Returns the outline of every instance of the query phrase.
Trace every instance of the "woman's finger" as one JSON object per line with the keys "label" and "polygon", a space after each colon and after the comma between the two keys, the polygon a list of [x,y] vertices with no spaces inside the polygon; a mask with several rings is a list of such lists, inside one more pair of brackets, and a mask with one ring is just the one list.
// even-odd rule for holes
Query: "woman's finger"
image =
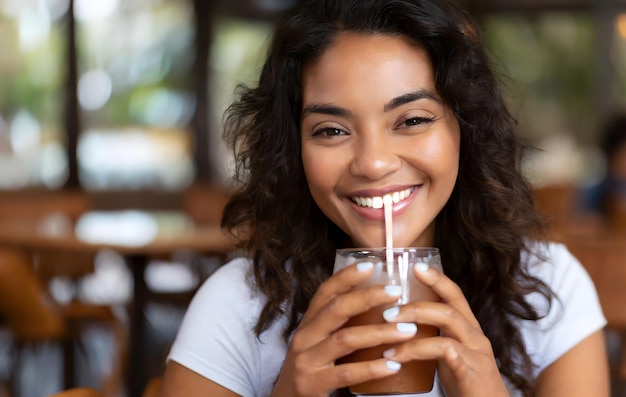
{"label": "woman's finger", "polygon": [[458,285],[441,272],[425,264],[417,264],[414,269],[415,276],[419,281],[428,286],[446,303],[453,307],[469,322],[475,327],[481,329],[480,324],[473,313],[465,296]]}
{"label": "woman's finger", "polygon": [[[316,372],[315,376],[303,376],[295,379],[296,388],[303,395],[316,395],[318,390],[321,386],[334,390],[365,382],[364,381],[383,378],[394,374],[401,368],[402,364],[395,361],[381,358],[375,360],[335,365],[329,366]],[[326,389],[318,391],[326,393]]]}
{"label": "woman's finger", "polygon": [[484,358],[484,357],[493,358],[493,352],[487,337],[483,337],[476,341],[475,346],[477,347],[468,346],[451,337],[439,336],[434,336],[423,338],[414,338],[399,344],[384,352],[384,357],[386,358],[403,362],[414,360],[450,360],[450,363],[457,362],[456,357],[452,361],[451,351],[461,358],[458,359],[465,362],[473,362],[472,356]]}
{"label": "woman's finger", "polygon": [[390,322],[410,322],[423,325],[427,325],[435,327],[439,329],[442,335],[453,338],[471,347],[475,341],[480,340],[484,335],[481,329],[476,327],[472,322],[468,322],[465,316],[461,315],[456,308],[446,303],[422,301],[419,301],[400,306],[391,307],[384,312],[384,318]]}
{"label": "woman's finger", "polygon": [[[296,351],[301,351],[317,344],[328,337],[340,328],[353,317],[376,307],[383,305],[389,305],[395,303],[401,294],[401,289],[397,286],[384,286],[379,285],[353,289],[341,295],[336,296],[328,302],[314,314],[310,315],[307,322],[303,324],[301,323],[291,342],[291,344]],[[380,320],[383,321],[382,314]]]}
{"label": "woman's finger", "polygon": [[334,274],[322,283],[313,297],[306,312],[301,320],[300,324],[306,324],[312,316],[316,315],[318,311],[328,303],[337,297],[349,291],[364,282],[371,277],[373,270],[373,263],[369,262],[362,262],[355,265],[349,266]]}
{"label": "woman's finger", "polygon": [[324,363],[335,361],[340,358],[344,357],[357,350],[380,346],[380,356],[377,358],[382,358],[382,353],[386,348],[382,345],[388,345],[400,343],[408,340],[412,338],[416,335],[418,328],[416,324],[412,323],[381,323],[372,325],[352,326],[340,329],[327,338],[321,341],[315,348],[311,348],[308,354],[308,359],[315,363]]}
{"label": "woman's finger", "polygon": [[[490,382],[500,379],[498,367],[488,340],[485,336],[475,345],[480,346],[475,348],[467,346],[452,338],[439,336],[427,338],[410,340],[384,352],[384,357],[392,361],[405,362],[416,360],[438,360],[439,377],[446,387],[446,391],[453,395],[484,396],[508,395],[501,381]],[[454,389],[458,392],[450,392]]]}

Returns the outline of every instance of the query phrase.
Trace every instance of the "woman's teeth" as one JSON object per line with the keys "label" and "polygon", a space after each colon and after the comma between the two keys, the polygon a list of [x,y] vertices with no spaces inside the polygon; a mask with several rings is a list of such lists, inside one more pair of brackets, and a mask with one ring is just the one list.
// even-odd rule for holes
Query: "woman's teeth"
{"label": "woman's teeth", "polygon": [[358,196],[352,197],[352,201],[362,207],[368,207],[376,209],[379,209],[383,207],[384,197],[389,196],[392,200],[394,204],[399,202],[407,198],[411,194],[415,187],[412,187],[401,191],[398,191],[384,196],[364,197],[360,197]]}

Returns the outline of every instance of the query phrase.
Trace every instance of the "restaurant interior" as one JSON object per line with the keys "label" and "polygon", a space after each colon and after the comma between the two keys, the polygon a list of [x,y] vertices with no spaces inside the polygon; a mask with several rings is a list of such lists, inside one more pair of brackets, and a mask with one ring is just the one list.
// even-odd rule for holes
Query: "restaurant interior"
{"label": "restaurant interior", "polygon": [[[79,386],[99,390],[103,397],[156,397],[166,357],[187,305],[199,285],[234,252],[233,240],[219,229],[221,212],[228,199],[233,159],[221,139],[222,114],[233,97],[236,84],[254,84],[276,18],[299,0],[0,0],[0,279],[0,397],[41,397]],[[530,143],[524,159],[524,170],[536,193],[537,206],[549,218],[551,238],[565,242],[593,277],[608,324],[605,332],[610,360],[613,397],[626,396],[626,0],[459,0],[475,17],[483,29],[482,38],[506,80],[507,99],[517,120],[520,138]],[[615,181],[614,196],[598,205],[598,188]]]}

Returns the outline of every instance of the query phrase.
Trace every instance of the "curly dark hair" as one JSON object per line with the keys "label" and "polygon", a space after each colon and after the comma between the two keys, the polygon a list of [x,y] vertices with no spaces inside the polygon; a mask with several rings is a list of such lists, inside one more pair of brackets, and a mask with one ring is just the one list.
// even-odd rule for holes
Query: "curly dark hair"
{"label": "curly dark hair", "polygon": [[541,317],[525,298],[530,292],[538,292],[551,302],[552,293],[547,285],[530,275],[521,260],[521,252],[530,249],[530,242],[544,241],[545,221],[535,212],[531,188],[520,172],[522,146],[514,134],[515,121],[504,102],[494,70],[480,41],[479,30],[471,18],[454,4],[438,0],[312,0],[303,2],[278,24],[257,88],[239,87],[238,99],[226,112],[224,137],[235,153],[237,191],[226,208],[222,225],[231,230],[242,230],[242,246],[253,255],[255,286],[269,298],[256,325],[258,336],[279,316],[288,315],[291,322],[285,332],[286,337],[293,331],[319,285],[331,274],[335,252],[348,237],[319,210],[308,189],[301,159],[300,116],[302,108],[301,79],[304,68],[316,60],[343,31],[369,35],[380,34],[404,38],[427,51],[434,69],[437,92],[454,113],[460,125],[461,139],[459,174],[451,197],[436,219],[435,245],[440,248],[446,274],[461,287],[493,348],[501,373],[527,397],[533,394],[532,365],[515,319],[536,320]]}

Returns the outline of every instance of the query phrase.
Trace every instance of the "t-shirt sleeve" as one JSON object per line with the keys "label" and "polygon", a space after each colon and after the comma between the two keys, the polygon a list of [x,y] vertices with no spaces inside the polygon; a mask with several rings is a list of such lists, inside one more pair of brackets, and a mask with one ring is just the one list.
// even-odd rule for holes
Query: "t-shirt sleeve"
{"label": "t-shirt sleeve", "polygon": [[522,330],[530,355],[536,365],[535,376],[539,375],[543,370],[583,340],[606,325],[606,320],[602,312],[595,287],[591,279],[579,261],[562,244],[550,244],[548,251],[549,263],[542,263],[539,268],[538,276],[552,289],[556,296],[549,309],[544,299],[536,295],[528,298],[539,311],[548,310],[547,315],[536,322],[524,322]]}
{"label": "t-shirt sleeve", "polygon": [[188,308],[167,359],[174,361],[185,367],[242,396],[255,396],[253,380],[255,376],[256,348],[253,327],[256,320],[257,304],[245,279],[249,265],[246,259],[235,259],[218,270],[204,282],[194,297]]}

